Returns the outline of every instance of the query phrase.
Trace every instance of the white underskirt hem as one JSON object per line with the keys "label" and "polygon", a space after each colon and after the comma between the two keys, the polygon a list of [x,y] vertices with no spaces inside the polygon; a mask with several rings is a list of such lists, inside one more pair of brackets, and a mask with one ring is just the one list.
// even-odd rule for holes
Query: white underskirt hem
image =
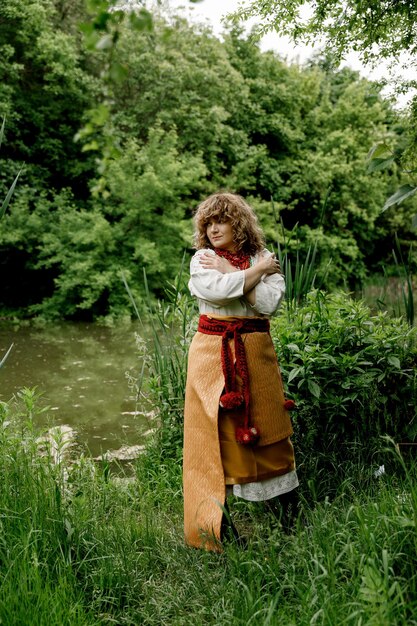
{"label": "white underskirt hem", "polygon": [[284,475],[275,477],[262,481],[243,484],[230,485],[226,485],[226,497],[232,495],[250,501],[255,502],[268,500],[293,490],[298,487],[299,483],[296,471],[296,469]]}

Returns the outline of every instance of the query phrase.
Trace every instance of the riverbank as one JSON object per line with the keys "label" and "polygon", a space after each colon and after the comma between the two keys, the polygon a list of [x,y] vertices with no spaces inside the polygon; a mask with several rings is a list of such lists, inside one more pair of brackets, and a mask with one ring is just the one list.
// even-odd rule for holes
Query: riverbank
{"label": "riverbank", "polygon": [[[415,569],[417,504],[416,467],[410,459],[403,460],[391,445],[379,453],[385,467],[375,474],[374,470],[351,460],[342,467],[335,467],[332,476],[323,476],[318,458],[315,474],[304,475],[301,465],[303,516],[292,535],[286,536],[261,506],[234,502],[231,508],[237,527],[249,539],[246,551],[230,543],[221,555],[186,548],[182,536],[181,463],[163,454],[155,439],[149,441],[146,451],[133,464],[134,473],[128,480],[112,473],[108,461],[96,462],[77,452],[70,463],[39,454],[38,435],[30,420],[30,406],[11,409],[1,404],[0,489],[1,532],[0,619],[3,624],[94,625],[100,624],[199,625],[247,625],[374,624],[378,626],[416,624],[417,576]],[[323,483],[333,484],[326,498],[322,491]]]}

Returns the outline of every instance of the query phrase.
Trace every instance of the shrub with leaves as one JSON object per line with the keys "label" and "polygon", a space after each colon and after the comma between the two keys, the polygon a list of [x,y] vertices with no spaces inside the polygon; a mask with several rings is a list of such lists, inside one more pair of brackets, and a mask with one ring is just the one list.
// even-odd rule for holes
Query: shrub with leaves
{"label": "shrub with leaves", "polygon": [[356,301],[346,293],[327,294],[318,291],[309,293],[305,302],[293,311],[274,320],[272,330],[288,398],[295,399],[297,411],[293,413],[298,446],[302,453],[331,451],[344,456],[347,448],[354,444],[362,445],[371,453],[371,441],[383,434],[389,434],[397,441],[413,441],[417,436],[416,406],[417,402],[416,344],[417,328],[411,328],[402,318],[391,318],[385,312],[374,315],[362,301]]}

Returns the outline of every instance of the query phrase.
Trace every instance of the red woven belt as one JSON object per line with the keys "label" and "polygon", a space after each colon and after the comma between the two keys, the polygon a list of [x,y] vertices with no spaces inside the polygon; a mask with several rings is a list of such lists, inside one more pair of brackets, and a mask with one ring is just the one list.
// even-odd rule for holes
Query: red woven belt
{"label": "red woven belt", "polygon": [[[264,332],[269,333],[270,324],[268,319],[258,318],[249,318],[230,320],[214,319],[202,314],[199,319],[198,331],[205,334],[222,336],[221,357],[222,368],[225,382],[225,390],[220,399],[220,406],[226,409],[233,410],[243,407],[243,418],[241,414],[236,429],[236,440],[245,445],[253,445],[258,441],[260,434],[258,429],[255,425],[251,424],[249,408],[250,399],[249,382],[249,374],[245,350],[242,335],[247,333]],[[234,341],[236,368],[233,362],[233,356],[229,340]],[[240,376],[242,382],[241,391],[237,389],[236,374]]]}

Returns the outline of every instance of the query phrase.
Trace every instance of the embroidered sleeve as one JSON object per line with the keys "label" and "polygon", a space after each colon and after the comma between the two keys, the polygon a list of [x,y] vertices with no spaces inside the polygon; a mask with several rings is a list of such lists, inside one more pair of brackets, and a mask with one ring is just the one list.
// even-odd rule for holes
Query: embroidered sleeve
{"label": "embroidered sleeve", "polygon": [[270,275],[264,275],[259,283],[256,285],[255,290],[256,301],[252,308],[253,308],[261,314],[271,316],[277,311],[285,293],[285,278],[280,274],[274,274]]}
{"label": "embroidered sleeve", "polygon": [[209,302],[214,306],[219,307],[223,306],[233,300],[240,299],[243,295],[243,291],[245,278],[243,270],[224,274],[216,270],[203,268],[200,263],[200,259],[201,255],[208,252],[214,254],[214,251],[204,249],[198,251],[191,260],[189,288],[192,295],[202,300]]}

